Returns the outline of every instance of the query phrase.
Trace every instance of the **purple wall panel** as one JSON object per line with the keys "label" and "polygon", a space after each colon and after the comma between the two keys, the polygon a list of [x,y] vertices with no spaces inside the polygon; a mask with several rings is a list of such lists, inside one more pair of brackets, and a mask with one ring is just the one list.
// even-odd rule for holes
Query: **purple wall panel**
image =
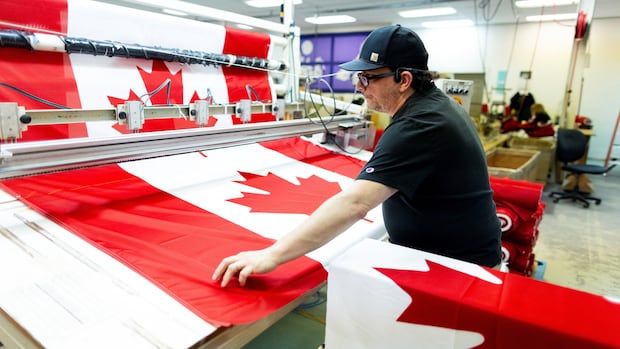
{"label": "purple wall panel", "polygon": [[[346,34],[333,34],[303,35],[301,38],[301,60],[303,75],[311,74],[311,76],[332,74],[340,71],[338,64],[357,58],[360,46],[369,33],[348,33]],[[323,78],[331,84],[335,92],[352,92],[354,88],[351,82],[350,75],[345,72],[340,72],[338,76],[331,76]],[[313,83],[310,88],[319,88],[324,91],[330,90],[323,84]]]}
{"label": "purple wall panel", "polygon": [[334,91],[343,92],[348,92],[353,93],[355,89],[352,83],[351,76],[351,72],[349,72],[342,70],[338,67],[338,64],[334,64],[332,67],[332,72],[339,73],[332,77],[332,87]]}
{"label": "purple wall panel", "polygon": [[302,63],[306,63],[329,62],[332,60],[332,37],[328,36],[324,36],[314,37],[315,36],[306,37],[302,36],[301,41],[301,51]]}
{"label": "purple wall panel", "polygon": [[367,33],[357,33],[353,34],[334,36],[334,46],[335,48],[333,56],[333,62],[337,62],[339,63],[348,61],[356,58],[359,52],[361,46],[363,42],[367,35]]}

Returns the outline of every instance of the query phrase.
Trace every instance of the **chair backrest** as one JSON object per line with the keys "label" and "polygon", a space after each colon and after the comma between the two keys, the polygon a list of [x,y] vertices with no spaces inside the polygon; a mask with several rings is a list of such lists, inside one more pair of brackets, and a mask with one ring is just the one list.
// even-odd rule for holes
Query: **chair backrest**
{"label": "chair backrest", "polygon": [[556,155],[558,160],[565,163],[576,161],[584,155],[586,151],[588,139],[581,131],[574,129],[559,129],[558,131]]}

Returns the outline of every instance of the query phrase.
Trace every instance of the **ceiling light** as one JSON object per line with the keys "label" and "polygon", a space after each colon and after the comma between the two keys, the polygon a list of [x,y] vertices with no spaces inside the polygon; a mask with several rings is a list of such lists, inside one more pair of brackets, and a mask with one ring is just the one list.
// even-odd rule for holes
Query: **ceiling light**
{"label": "ceiling light", "polygon": [[[260,8],[273,7],[277,7],[283,4],[283,0],[248,0],[244,2],[249,6]],[[302,0],[293,0],[293,5],[298,5],[302,3]]]}
{"label": "ceiling light", "polygon": [[179,16],[187,16],[188,14],[184,12],[170,9],[164,8],[163,7],[162,12],[172,15]]}
{"label": "ceiling light", "polygon": [[242,24],[237,24],[236,26],[241,29],[250,30],[254,29],[253,27],[248,25]]}
{"label": "ceiling light", "polygon": [[333,15],[329,16],[316,16],[304,18],[306,22],[314,24],[331,24],[348,23],[355,22],[357,18],[347,15]]}
{"label": "ceiling light", "polygon": [[213,8],[179,0],[115,0],[118,2],[138,3],[151,8],[168,9],[172,9],[190,14],[193,18],[204,18],[213,19],[228,23],[245,23],[250,24],[255,27],[278,33],[284,33],[289,34],[290,28],[282,24],[249,16]]}
{"label": "ceiling light", "polygon": [[423,27],[430,28],[439,28],[456,27],[460,27],[473,26],[474,22],[468,19],[463,19],[461,20],[454,20],[436,21],[424,22],[421,24]]}
{"label": "ceiling light", "polygon": [[414,9],[412,10],[400,11],[399,14],[401,17],[408,18],[426,17],[435,16],[455,14],[457,12],[454,8],[450,7],[435,7],[433,8]]}
{"label": "ceiling light", "polygon": [[520,0],[515,2],[515,6],[522,8],[529,8],[546,7],[557,6],[572,5],[577,4],[580,0]]}
{"label": "ceiling light", "polygon": [[527,16],[525,20],[529,22],[548,21],[572,20],[573,20],[577,18],[577,13],[566,13],[562,14],[558,14],[540,15]]}

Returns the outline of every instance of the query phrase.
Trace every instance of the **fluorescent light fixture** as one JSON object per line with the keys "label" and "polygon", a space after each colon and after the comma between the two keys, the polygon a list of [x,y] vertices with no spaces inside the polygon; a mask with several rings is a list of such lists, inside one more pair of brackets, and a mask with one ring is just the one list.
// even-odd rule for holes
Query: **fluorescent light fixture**
{"label": "fluorescent light fixture", "polygon": [[467,19],[464,19],[460,20],[453,20],[437,21],[423,22],[421,25],[426,28],[439,28],[458,27],[462,27],[473,26],[474,24],[475,23],[471,20]]}
{"label": "fluorescent light fixture", "polygon": [[348,23],[355,22],[357,18],[347,15],[333,15],[329,16],[316,16],[304,18],[306,22],[314,24],[333,24]]}
{"label": "fluorescent light fixture", "polygon": [[408,18],[412,18],[425,17],[445,15],[455,14],[457,11],[452,7],[433,7],[435,8],[430,8],[416,9],[397,12],[401,17]]}
{"label": "fluorescent light fixture", "polygon": [[558,14],[538,15],[527,16],[525,20],[529,22],[548,21],[572,20],[573,20],[577,18],[578,14],[576,13],[566,13],[562,14]]}
{"label": "fluorescent light fixture", "polygon": [[558,6],[573,5],[577,4],[580,0],[519,0],[515,2],[515,6],[522,8],[530,8],[545,7]]}
{"label": "fluorescent light fixture", "polygon": [[253,27],[248,25],[242,24],[237,24],[236,26],[241,29],[250,30],[254,29]]}
{"label": "fluorescent light fixture", "polygon": [[[277,7],[283,4],[283,0],[248,0],[244,2],[249,6],[260,8],[275,7]],[[293,5],[298,5],[302,3],[302,0],[293,0]]]}
{"label": "fluorescent light fixture", "polygon": [[139,3],[151,8],[156,8],[161,9],[165,8],[185,12],[196,18],[202,18],[211,19],[228,23],[242,23],[254,26],[256,28],[264,29],[276,33],[289,34],[290,28],[282,24],[267,20],[265,20],[218,9],[178,0],[115,0],[118,2]]}
{"label": "fluorescent light fixture", "polygon": [[163,7],[162,12],[172,15],[179,16],[187,16],[188,14],[184,12],[170,9],[164,8]]}

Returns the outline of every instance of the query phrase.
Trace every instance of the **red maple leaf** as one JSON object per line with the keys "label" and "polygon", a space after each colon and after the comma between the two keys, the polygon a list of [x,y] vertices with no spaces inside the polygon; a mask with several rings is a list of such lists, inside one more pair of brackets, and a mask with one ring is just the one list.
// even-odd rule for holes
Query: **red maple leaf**
{"label": "red maple leaf", "polygon": [[115,107],[119,105],[119,104],[123,104],[127,101],[139,101],[140,99],[138,95],[132,90],[130,90],[127,98],[120,98],[108,96],[108,100],[110,101],[111,105]]}
{"label": "red maple leaf", "polygon": [[[170,79],[170,87],[169,102],[167,99],[167,86],[160,91],[149,98],[145,96],[141,99],[145,102],[150,101],[150,104],[179,104],[183,104],[183,84],[182,69],[173,74],[163,61],[155,60],[154,59],[151,74],[139,67],[137,68],[144,83],[147,91],[153,91],[159,87],[166,79]],[[197,127],[196,123],[179,117],[167,119],[156,119],[146,120],[140,132],[145,132],[169,130],[193,128]],[[108,96],[108,99],[114,107],[127,101],[139,101],[140,97],[131,88],[126,99]],[[129,133],[125,125],[114,124],[113,128],[122,133]],[[213,127],[218,120],[210,115],[206,127]],[[195,101],[201,99],[195,90],[190,99],[190,103]]]}
{"label": "red maple leaf", "polygon": [[[151,74],[140,67],[136,67],[139,72],[147,91],[153,91],[159,87],[168,79],[170,79],[170,93],[168,97],[167,92],[167,86],[149,98],[143,95],[144,102],[150,101],[151,104],[167,104],[169,99],[170,104],[183,104],[183,75],[181,70],[173,74],[168,68],[163,61],[155,60],[153,63]],[[126,101],[137,101],[141,98],[131,89],[127,98],[121,98],[108,96],[108,99],[113,106],[124,103]],[[202,99],[195,90],[190,98],[190,102],[200,99]]]}
{"label": "red maple leaf", "polygon": [[298,185],[293,184],[286,180],[271,173],[264,176],[243,172],[239,172],[245,179],[245,181],[235,181],[241,183],[269,192],[269,194],[242,193],[244,197],[227,200],[251,208],[251,212],[290,213],[298,213],[310,215],[314,211],[327,199],[341,191],[340,185],[334,182],[330,182],[314,175],[306,179],[298,177],[300,184]]}
{"label": "red maple leaf", "polygon": [[411,296],[412,301],[396,321],[476,332],[484,335],[484,342],[475,348],[585,348],[614,346],[620,343],[620,335],[612,329],[620,320],[619,305],[608,302],[601,297],[529,279],[521,276],[488,270],[504,282],[498,285],[427,260],[429,271],[418,271],[375,268],[380,272],[387,276]]}
{"label": "red maple leaf", "polygon": [[[137,67],[144,83],[147,91],[153,91],[159,87],[166,79],[170,79],[170,104],[183,104],[183,85],[182,70],[177,71],[177,73],[172,74],[164,62],[154,59],[151,74],[141,68]],[[168,104],[166,91],[166,87],[158,93],[150,97],[150,99],[152,104]]]}

